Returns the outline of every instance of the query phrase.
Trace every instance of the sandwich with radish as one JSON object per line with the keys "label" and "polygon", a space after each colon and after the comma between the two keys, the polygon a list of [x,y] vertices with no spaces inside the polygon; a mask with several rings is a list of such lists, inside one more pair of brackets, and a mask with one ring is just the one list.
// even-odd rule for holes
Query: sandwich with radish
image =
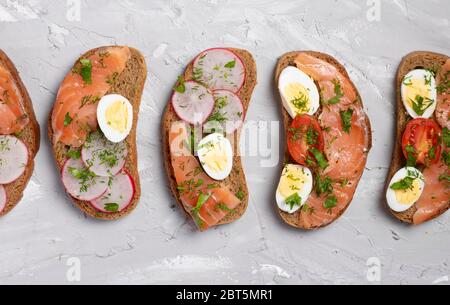
{"label": "sandwich with radish", "polygon": [[74,203],[86,214],[99,219],[112,220],[120,218],[130,213],[137,205],[140,195],[140,184],[137,163],[136,129],[140,103],[147,72],[144,58],[138,50],[125,46],[107,46],[88,51],[78,59],[63,81],[59,89],[54,106],[49,117],[48,132],[55,158],[65,190]]}
{"label": "sandwich with radish", "polygon": [[23,193],[33,173],[34,167],[34,159],[39,149],[40,143],[40,130],[34,112],[32,102],[15,66],[5,53],[0,50],[0,216],[3,216],[10,212],[19,202],[23,198]]}
{"label": "sandwich with radish", "polygon": [[243,215],[248,205],[248,190],[239,152],[240,133],[244,123],[253,90],[256,84],[256,65],[251,54],[245,50],[230,48],[214,48],[201,52],[188,66],[183,75],[179,77],[163,116],[162,125],[162,134],[164,161],[171,191],[180,207],[195,223],[201,231],[235,221]]}

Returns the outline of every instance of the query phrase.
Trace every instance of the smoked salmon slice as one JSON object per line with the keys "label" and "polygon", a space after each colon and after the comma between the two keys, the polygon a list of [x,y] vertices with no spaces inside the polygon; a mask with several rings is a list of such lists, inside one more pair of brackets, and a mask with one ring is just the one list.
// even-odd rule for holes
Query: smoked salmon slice
{"label": "smoked salmon slice", "polygon": [[220,223],[220,221],[241,203],[241,202],[228,188],[224,187],[218,182],[210,178],[202,169],[201,165],[195,156],[191,153],[191,138],[188,125],[183,122],[175,122],[172,126],[169,135],[171,161],[181,200],[185,210],[192,216],[200,230],[204,231]]}
{"label": "smoked salmon slice", "polygon": [[66,77],[61,85],[57,95],[56,102],[52,114],[52,126],[54,133],[54,143],[62,142],[63,144],[75,147],[79,147],[83,145],[89,133],[96,130],[98,126],[96,115],[97,108],[99,100],[110,90],[112,82],[125,69],[127,61],[131,58],[131,52],[128,47],[116,46],[101,48],[89,56],[83,59],[88,67],[87,70],[91,69],[90,74],[87,79],[83,75],[81,63],[77,63],[74,68]]}
{"label": "smoked salmon slice", "polygon": [[447,59],[446,63],[443,65],[439,74],[437,77],[437,84],[438,95],[435,116],[438,123],[443,127],[450,129],[450,68],[450,59]]}
{"label": "smoked salmon slice", "polygon": [[[319,117],[319,122],[324,132],[325,147],[324,152],[329,164],[327,168],[316,173],[316,181],[328,181],[328,191],[336,201],[336,205],[332,209],[326,208],[327,196],[321,193],[314,192],[310,196],[301,214],[302,225],[307,229],[321,227],[329,224],[342,214],[352,199],[364,170],[371,144],[370,124],[356,90],[350,80],[333,65],[323,60],[305,53],[300,53],[294,61],[297,67],[315,80],[319,87],[321,93],[323,110]],[[342,124],[341,113],[351,111],[350,129],[345,129]],[[327,103],[338,95],[339,94],[338,102]]]}
{"label": "smoked salmon slice", "polygon": [[1,65],[0,66],[0,118],[1,116],[0,125],[0,135],[10,135],[21,131],[29,123],[29,118],[26,113],[23,103],[23,99],[15,82],[10,72]]}
{"label": "smoked salmon slice", "polygon": [[440,161],[424,169],[423,173],[425,180],[425,187],[422,195],[416,204],[417,210],[413,217],[413,223],[417,225],[425,222],[441,214],[448,205],[450,198],[450,190],[448,178],[450,174],[450,171],[447,165],[441,160]]}

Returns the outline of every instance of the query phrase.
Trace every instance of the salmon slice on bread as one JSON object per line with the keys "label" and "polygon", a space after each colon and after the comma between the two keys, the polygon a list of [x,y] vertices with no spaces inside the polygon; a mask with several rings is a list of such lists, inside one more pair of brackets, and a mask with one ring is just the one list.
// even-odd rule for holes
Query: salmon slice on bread
{"label": "salmon slice on bread", "polygon": [[345,212],[353,199],[355,191],[364,171],[368,154],[372,146],[371,128],[369,119],[364,110],[362,99],[344,67],[334,58],[326,54],[310,51],[286,53],[279,59],[275,74],[275,83],[281,94],[280,105],[282,113],[284,130],[287,135],[287,143],[282,174],[276,194],[279,215],[284,222],[293,227],[308,230],[317,229],[331,224]]}
{"label": "salmon slice on bread", "polygon": [[142,54],[136,49],[124,46],[108,46],[91,50],[82,55],[75,63],[62,83],[48,121],[48,135],[52,144],[55,160],[61,174],[66,191],[76,206],[89,216],[100,219],[113,220],[126,216],[137,206],[141,193],[136,142],[136,130],[140,104],[147,73],[146,63]]}
{"label": "salmon slice on bread", "polygon": [[[186,214],[193,219],[201,231],[205,231],[211,227],[230,223],[239,219],[247,209],[248,203],[248,189],[239,151],[239,142],[242,125],[249,106],[252,93],[256,85],[256,64],[251,54],[245,50],[230,48],[218,48],[207,50],[199,54],[187,67],[174,89],[174,93],[165,110],[162,120],[163,157],[171,191],[177,202]],[[205,165],[196,154],[198,142],[193,139],[191,146],[191,135],[195,130],[194,126],[206,126],[207,122],[214,121],[221,115],[221,122],[237,120],[238,124],[222,129],[223,135],[211,134],[220,138],[225,134],[234,143],[232,160],[228,160],[232,165],[231,172],[226,174],[217,181],[205,172]],[[219,110],[218,104],[225,99],[229,105],[221,105],[235,110],[231,118],[232,110],[227,113]],[[211,131],[200,130],[197,141]],[[216,71],[226,77],[220,78],[211,71]],[[209,69],[209,64],[214,64],[216,69]],[[197,96],[188,96],[194,92],[199,92]],[[194,112],[198,112],[198,121],[194,117]],[[198,104],[200,108],[188,110]],[[177,137],[180,143],[176,144]]]}
{"label": "salmon slice on bread", "polygon": [[34,159],[40,147],[40,129],[34,113],[32,102],[15,66],[5,53],[0,50],[0,173],[2,182],[0,184],[0,216],[3,216],[10,212],[19,202],[23,198],[23,193],[33,173],[34,167]]}
{"label": "salmon slice on bread", "polygon": [[[395,83],[397,95],[396,100],[396,139],[391,163],[385,187],[387,208],[397,219],[405,223],[418,225],[441,215],[450,208],[449,168],[450,162],[449,138],[450,80],[450,58],[446,55],[423,51],[417,51],[406,55],[402,60],[399,66]],[[414,169],[418,171],[419,182],[416,187],[411,183],[401,186],[407,182],[404,177],[397,174],[405,168]],[[410,90],[417,88],[417,85],[428,88],[426,93],[414,91],[415,97],[405,100]],[[424,98],[418,94],[430,94],[429,103],[424,106],[425,111],[420,111],[419,102]],[[418,179],[415,177],[406,177],[410,182]],[[412,193],[415,188],[418,188],[415,199]],[[406,195],[413,196],[408,202],[405,198]],[[420,144],[427,149],[421,149],[418,145]],[[402,202],[400,194],[406,201]],[[415,136],[422,134],[428,137]],[[424,74],[419,78],[414,76]]]}

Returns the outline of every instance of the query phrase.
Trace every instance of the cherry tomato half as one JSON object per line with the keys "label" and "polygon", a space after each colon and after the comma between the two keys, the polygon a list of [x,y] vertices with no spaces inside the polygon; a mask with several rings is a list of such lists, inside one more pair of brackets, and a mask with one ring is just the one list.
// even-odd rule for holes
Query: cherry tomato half
{"label": "cherry tomato half", "polygon": [[442,148],[440,144],[440,138],[442,133],[441,129],[435,121],[431,119],[418,118],[410,121],[406,126],[402,141],[402,148],[404,156],[408,159],[412,157],[414,158],[417,164],[422,164],[427,165],[435,163],[440,160]]}
{"label": "cherry tomato half", "polygon": [[288,149],[292,158],[298,163],[305,166],[310,166],[310,160],[314,160],[311,150],[315,148],[321,152],[324,150],[324,139],[322,130],[318,122],[314,117],[305,114],[303,115],[298,115],[293,121],[288,129],[287,138]]}

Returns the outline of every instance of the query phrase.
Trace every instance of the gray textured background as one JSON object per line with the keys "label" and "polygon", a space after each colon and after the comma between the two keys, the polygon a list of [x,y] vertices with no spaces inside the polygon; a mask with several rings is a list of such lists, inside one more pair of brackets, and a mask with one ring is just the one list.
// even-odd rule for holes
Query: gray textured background
{"label": "gray textured background", "polygon": [[[348,283],[368,283],[366,262],[371,257],[380,258],[382,265],[382,283],[432,283],[450,276],[450,213],[419,227],[403,226],[387,214],[383,206],[383,187],[393,145],[394,111],[394,76],[401,57],[411,51],[421,49],[449,53],[449,18],[450,4],[447,0],[419,1],[382,1],[381,22],[368,22],[366,1],[232,1],[218,0],[172,1],[81,1],[81,21],[67,21],[67,1],[0,1],[0,46],[13,59],[32,97],[43,135],[35,173],[21,203],[12,213],[0,220],[0,283],[66,283],[67,258],[78,257],[81,261],[82,283],[217,283],[241,284]],[[190,59],[203,49],[215,46],[230,46],[247,48],[257,60],[259,81],[248,114],[249,121],[279,121],[278,101],[273,89],[273,73],[277,58],[286,51],[315,49],[333,55],[345,65],[362,96],[373,125],[374,145],[364,176],[352,205],[341,219],[326,229],[308,233],[289,228],[277,218],[273,200],[279,167],[260,168],[260,158],[247,156],[243,159],[251,194],[249,209],[241,221],[200,234],[175,206],[168,190],[161,160],[160,119],[174,82]],[[47,114],[52,107],[58,86],[75,59],[88,49],[108,44],[125,44],[139,48],[145,55],[150,69],[143,98],[138,129],[139,165],[144,193],[139,206],[130,216],[117,222],[107,223],[88,219],[67,200],[54,165],[45,133]]]}

